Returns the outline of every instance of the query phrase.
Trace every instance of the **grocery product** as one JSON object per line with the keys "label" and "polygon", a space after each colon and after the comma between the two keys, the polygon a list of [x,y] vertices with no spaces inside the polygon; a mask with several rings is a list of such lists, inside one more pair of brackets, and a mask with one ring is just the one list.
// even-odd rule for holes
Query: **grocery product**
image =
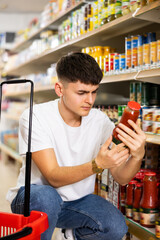
{"label": "grocery product", "polygon": [[133,220],[137,222],[141,221],[140,220],[140,216],[139,212],[140,202],[142,194],[142,185],[141,183],[137,183],[135,184],[134,193],[133,208]]}
{"label": "grocery product", "polygon": [[116,5],[115,0],[108,0],[108,22],[109,22],[115,19],[115,7]]}
{"label": "grocery product", "polygon": [[135,184],[138,182],[134,180],[133,180],[129,182],[126,187],[126,194],[125,209],[125,213],[126,217],[131,218],[133,217],[133,211],[132,213],[133,205],[134,192]]}
{"label": "grocery product", "polygon": [[155,42],[151,42],[150,45],[150,61],[151,67],[156,67],[157,65],[157,41],[153,41]]}
{"label": "grocery product", "polygon": [[[141,108],[140,104],[134,101],[130,101],[125,108],[121,118],[120,123],[124,124],[125,125],[129,128],[132,129],[131,125],[128,122],[129,119],[135,122],[137,121],[139,115],[140,109]],[[116,132],[116,128],[117,128],[119,124],[114,128],[113,133],[113,137],[112,141],[116,144],[121,143],[120,139],[118,137],[118,133]]]}
{"label": "grocery product", "polygon": [[138,64],[138,36],[131,36],[131,64],[133,69],[137,70]]}
{"label": "grocery product", "polygon": [[118,18],[122,16],[122,0],[115,0],[115,18]]}
{"label": "grocery product", "polygon": [[130,0],[122,0],[122,15],[128,15],[126,14],[130,13]]}
{"label": "grocery product", "polygon": [[158,199],[157,184],[157,180],[156,173],[154,172],[146,172],[144,176],[143,183],[143,191],[142,198],[140,204],[140,224],[146,227],[154,227],[156,218],[157,217],[159,212],[158,207]]}
{"label": "grocery product", "polygon": [[126,69],[130,69],[131,67],[131,37],[129,36],[130,37],[126,37],[125,40],[125,47],[126,61]]}

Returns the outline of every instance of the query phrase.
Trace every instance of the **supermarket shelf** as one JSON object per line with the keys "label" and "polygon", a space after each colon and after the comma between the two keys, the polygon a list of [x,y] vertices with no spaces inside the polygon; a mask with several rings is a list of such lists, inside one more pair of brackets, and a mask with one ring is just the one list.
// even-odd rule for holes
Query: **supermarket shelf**
{"label": "supermarket shelf", "polygon": [[135,15],[136,18],[149,21],[153,22],[160,23],[160,1],[158,1],[160,0],[156,1],[151,4],[140,9],[139,10]]}
{"label": "supermarket shelf", "polygon": [[[9,91],[5,93],[4,94],[5,97],[13,97],[26,95],[30,93],[30,89],[24,89],[26,90],[19,91],[15,92],[17,91],[10,92],[12,91],[9,92]],[[38,86],[36,87],[35,85],[34,92],[34,93],[38,93],[48,91],[53,91],[54,87],[54,85],[52,84],[48,85],[44,85]]]}
{"label": "supermarket shelf", "polygon": [[0,150],[4,152],[5,153],[19,162],[22,163],[22,157],[17,153],[9,147],[2,143],[0,143]]}
{"label": "supermarket shelf", "polygon": [[57,26],[63,21],[67,18],[72,11],[77,9],[81,7],[81,6],[85,4],[85,2],[86,1],[82,0],[81,1],[71,7],[66,10],[68,11],[57,13],[56,17],[48,23],[48,24],[41,28],[36,31],[25,40],[16,44],[13,49],[10,50],[13,52],[17,52],[21,51],[29,46],[34,39],[39,38],[40,33],[45,30],[48,29],[57,29]]}
{"label": "supermarket shelf", "polygon": [[146,228],[142,226],[138,223],[135,222],[131,219],[126,218],[126,223],[128,227],[129,232],[138,238],[138,239],[143,240],[157,240],[156,236],[155,235],[155,228]]}
{"label": "supermarket shelf", "polygon": [[160,146],[160,135],[150,134],[146,134],[147,137],[146,142],[155,144],[159,144]]}
{"label": "supermarket shelf", "polygon": [[137,72],[127,73],[123,73],[114,75],[110,75],[104,76],[102,82],[100,83],[111,83],[125,81],[135,80],[140,81],[149,82],[153,83],[160,84],[160,66],[159,68],[146,70],[142,70]]}
{"label": "supermarket shelf", "polygon": [[54,49],[49,50],[42,54],[20,65],[9,70],[8,70],[7,74],[10,75],[25,75],[31,73],[38,72],[38,70],[45,71],[49,66],[51,64],[57,61],[62,55],[66,54],[71,51],[78,51],[82,48],[90,45],[91,46],[96,45],[105,44],[106,40],[108,40],[121,35],[137,30],[146,26],[151,25],[151,22],[143,20],[133,17],[132,13],[129,14],[122,17],[104,25],[92,31],[82,35],[72,40],[60,45]]}

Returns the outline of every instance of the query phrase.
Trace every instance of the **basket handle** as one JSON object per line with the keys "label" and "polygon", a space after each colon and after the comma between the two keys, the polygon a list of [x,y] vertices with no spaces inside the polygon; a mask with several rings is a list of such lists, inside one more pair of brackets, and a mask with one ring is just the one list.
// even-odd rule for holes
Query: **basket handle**
{"label": "basket handle", "polygon": [[24,216],[27,217],[30,215],[29,207],[30,203],[30,185],[31,167],[31,160],[32,156],[31,149],[31,139],[32,125],[32,121],[33,103],[33,94],[34,86],[32,81],[31,80],[23,79],[16,79],[14,80],[4,81],[0,83],[0,119],[1,117],[1,110],[2,92],[2,86],[5,84],[16,84],[25,83],[29,83],[31,84],[30,101],[29,121],[29,125],[28,140],[28,150],[26,154],[26,164],[25,181],[25,191],[24,208]]}
{"label": "basket handle", "polygon": [[16,240],[29,235],[32,233],[32,228],[30,227],[26,227],[21,230],[17,232],[4,237],[1,237],[0,240]]}

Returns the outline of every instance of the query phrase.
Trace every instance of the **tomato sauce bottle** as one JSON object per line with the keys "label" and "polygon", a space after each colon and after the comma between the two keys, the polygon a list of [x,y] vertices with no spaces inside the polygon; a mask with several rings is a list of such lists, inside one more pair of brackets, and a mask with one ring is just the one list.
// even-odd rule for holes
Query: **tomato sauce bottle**
{"label": "tomato sauce bottle", "polygon": [[125,209],[125,214],[127,218],[132,218],[133,214],[132,210],[133,206],[133,201],[134,191],[135,183],[136,185],[137,181],[133,180],[129,182],[126,187],[126,194]]}
{"label": "tomato sauce bottle", "polygon": [[[128,128],[133,129],[129,123],[128,122],[129,119],[135,122],[137,121],[140,111],[141,106],[140,105],[140,104],[134,101],[129,101],[122,115],[120,122],[121,123],[127,126]],[[121,141],[118,137],[118,132],[117,134],[116,129],[118,126],[118,125],[114,128],[113,133],[113,139],[112,141],[116,144],[122,143],[121,142]]]}
{"label": "tomato sauce bottle", "polygon": [[155,225],[155,221],[158,216],[159,211],[158,206],[157,182],[156,173],[154,172],[146,172],[144,176],[143,183],[143,191],[142,198],[140,204],[140,223],[142,226],[149,227],[154,227]]}
{"label": "tomato sauce bottle", "polygon": [[134,191],[134,195],[133,208],[133,220],[137,222],[140,222],[140,215],[139,211],[140,203],[142,195],[142,183],[136,183]]}

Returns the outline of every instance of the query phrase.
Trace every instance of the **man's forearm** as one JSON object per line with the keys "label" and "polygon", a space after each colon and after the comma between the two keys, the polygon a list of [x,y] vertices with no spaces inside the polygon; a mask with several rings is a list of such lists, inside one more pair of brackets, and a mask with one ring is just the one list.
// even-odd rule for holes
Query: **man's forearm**
{"label": "man's forearm", "polygon": [[132,157],[130,157],[127,161],[118,167],[116,168],[110,169],[110,170],[112,174],[112,175],[117,182],[122,185],[126,185],[127,183],[131,181],[132,177],[133,179],[134,177],[139,170],[140,169],[142,160],[140,158],[139,160],[135,159]]}
{"label": "man's forearm", "polygon": [[92,175],[93,175],[92,167],[92,163],[91,161],[89,162],[78,166],[64,167],[58,167],[52,171],[51,170],[50,175],[48,179],[47,179],[48,181],[52,186],[57,188],[60,187],[71,184],[75,183],[84,179]]}

